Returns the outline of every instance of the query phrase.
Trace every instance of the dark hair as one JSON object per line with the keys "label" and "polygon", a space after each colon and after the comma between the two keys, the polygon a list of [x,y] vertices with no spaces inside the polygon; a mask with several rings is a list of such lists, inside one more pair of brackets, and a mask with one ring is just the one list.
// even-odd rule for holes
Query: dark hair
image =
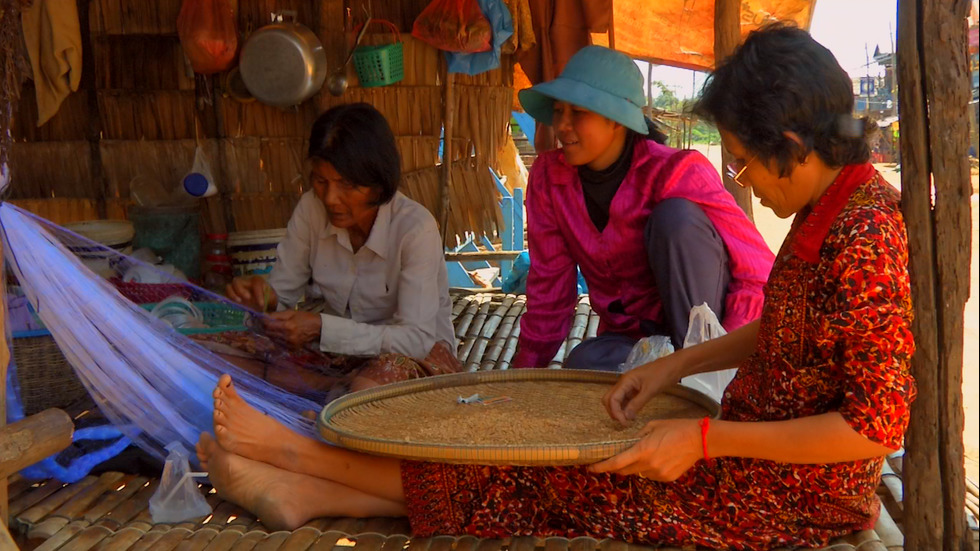
{"label": "dark hair", "polygon": [[321,114],[313,124],[309,139],[308,158],[329,162],[349,183],[380,189],[380,194],[377,204],[385,204],[393,198],[398,189],[401,177],[400,166],[400,157],[392,131],[383,115],[371,105],[366,103],[355,103],[336,106]]}
{"label": "dark hair", "polygon": [[[750,33],[743,44],[710,75],[692,109],[694,114],[713,122],[720,128],[732,133],[747,149],[765,163],[774,161],[781,177],[788,175],[794,162],[803,159],[813,150],[831,167],[866,162],[871,156],[865,135],[874,123],[853,118],[854,99],[851,80],[828,49],[817,42],[805,31],[787,23],[772,23]],[[785,130],[795,132],[803,142],[802,147],[784,135]]]}

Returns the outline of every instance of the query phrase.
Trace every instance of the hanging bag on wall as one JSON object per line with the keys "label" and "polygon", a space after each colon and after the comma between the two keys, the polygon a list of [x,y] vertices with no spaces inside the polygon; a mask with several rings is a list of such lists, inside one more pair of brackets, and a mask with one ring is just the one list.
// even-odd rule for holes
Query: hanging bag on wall
{"label": "hanging bag on wall", "polygon": [[194,71],[201,74],[212,74],[228,70],[234,61],[238,46],[238,37],[236,23],[236,15],[230,0],[183,0],[177,22],[178,33],[182,47],[189,60]]}
{"label": "hanging bag on wall", "polygon": [[414,37],[439,49],[452,52],[473,53],[490,51],[493,34],[489,21],[481,11],[477,0],[433,0],[415,20],[412,32]]}

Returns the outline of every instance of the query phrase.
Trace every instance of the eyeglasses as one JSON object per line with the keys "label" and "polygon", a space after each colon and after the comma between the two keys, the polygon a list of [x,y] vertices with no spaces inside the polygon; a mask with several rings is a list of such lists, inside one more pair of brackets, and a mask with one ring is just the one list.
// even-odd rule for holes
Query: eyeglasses
{"label": "eyeglasses", "polygon": [[744,188],[749,187],[744,183],[739,180],[739,179],[748,167],[756,158],[754,155],[749,161],[742,165],[739,170],[737,163],[730,163],[726,165],[726,175],[736,183],[739,187]]}

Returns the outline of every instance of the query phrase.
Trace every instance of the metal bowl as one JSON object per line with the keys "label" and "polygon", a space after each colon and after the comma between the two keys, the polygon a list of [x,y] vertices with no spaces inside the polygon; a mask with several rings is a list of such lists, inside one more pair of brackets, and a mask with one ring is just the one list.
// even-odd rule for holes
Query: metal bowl
{"label": "metal bowl", "polygon": [[240,69],[241,78],[249,92],[261,102],[278,107],[290,107],[299,104],[313,96],[322,86],[327,74],[327,59],[322,44],[311,30],[298,23],[287,22],[268,25],[252,33],[244,44],[241,54]]}

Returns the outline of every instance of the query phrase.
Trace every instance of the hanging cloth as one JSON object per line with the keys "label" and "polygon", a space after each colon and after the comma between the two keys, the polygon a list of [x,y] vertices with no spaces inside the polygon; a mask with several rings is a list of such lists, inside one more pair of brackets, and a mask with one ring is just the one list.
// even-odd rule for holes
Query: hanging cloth
{"label": "hanging cloth", "polygon": [[34,0],[32,5],[23,9],[21,16],[26,47],[31,62],[37,100],[38,114],[37,126],[42,126],[55,115],[64,99],[79,87],[82,67],[82,45],[77,8],[75,0]]}

